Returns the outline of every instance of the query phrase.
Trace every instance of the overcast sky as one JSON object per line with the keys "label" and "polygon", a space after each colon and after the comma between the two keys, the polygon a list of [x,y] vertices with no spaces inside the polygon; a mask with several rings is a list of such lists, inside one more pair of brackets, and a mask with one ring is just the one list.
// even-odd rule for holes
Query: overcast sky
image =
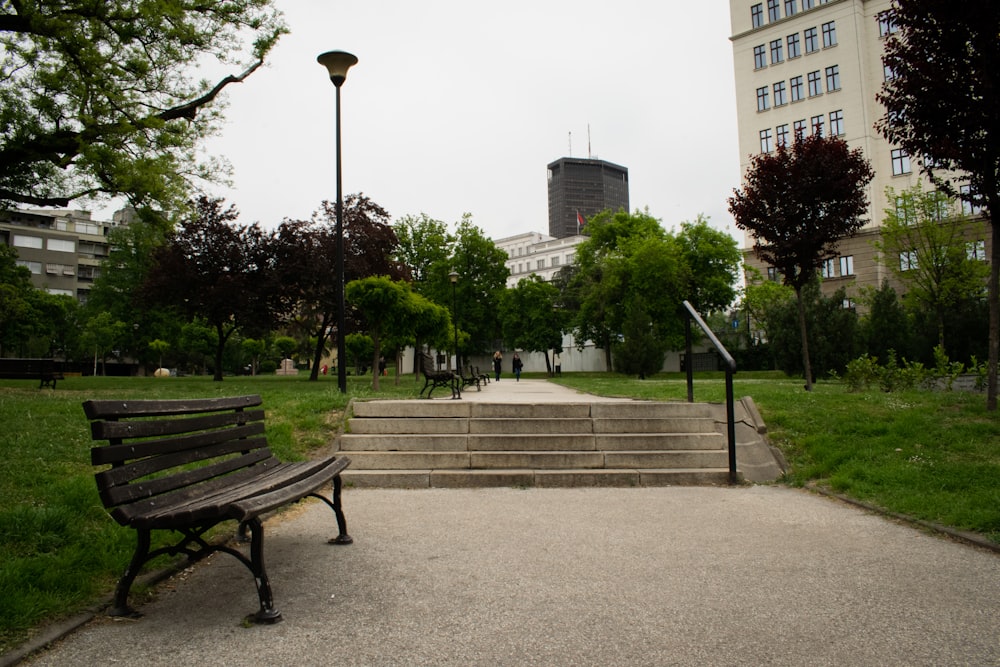
{"label": "overcast sky", "polygon": [[388,210],[393,219],[423,213],[452,225],[467,211],[475,224],[495,239],[529,231],[548,232],[546,164],[563,156],[600,158],[629,168],[631,209],[646,209],[669,229],[704,212],[715,226],[736,235],[725,201],[740,181],[728,4],[725,0],[509,0],[503,4],[463,0],[275,0],[291,29],[270,55],[267,66],[228,91],[229,108],[224,133],[207,144],[210,152],[228,157],[234,169],[234,188],[214,190],[241,211],[240,222],[275,226],[286,217],[307,219],[323,199],[335,200],[334,122],[335,89],[315,57],[328,50],[347,50],[359,58],[342,89],[343,184],[345,194],[361,192]]}

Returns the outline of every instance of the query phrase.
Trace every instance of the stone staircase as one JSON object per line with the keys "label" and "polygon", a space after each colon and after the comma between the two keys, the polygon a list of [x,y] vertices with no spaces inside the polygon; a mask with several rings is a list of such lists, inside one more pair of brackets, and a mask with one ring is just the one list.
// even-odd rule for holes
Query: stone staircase
{"label": "stone staircase", "polygon": [[729,484],[726,424],[719,421],[717,406],[696,403],[624,401],[531,404],[459,401],[380,400],[354,402],[345,433],[339,437],[339,449],[353,461],[341,477],[355,487],[401,488],[515,486],[561,487],[580,486],[648,486]]}

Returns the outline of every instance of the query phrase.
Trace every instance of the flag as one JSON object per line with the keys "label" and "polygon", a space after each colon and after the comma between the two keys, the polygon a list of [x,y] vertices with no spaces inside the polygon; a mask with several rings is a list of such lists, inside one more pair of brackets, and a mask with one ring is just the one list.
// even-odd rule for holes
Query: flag
{"label": "flag", "polygon": [[586,225],[585,220],[578,210],[576,213],[577,217],[577,228],[578,234],[583,226]]}

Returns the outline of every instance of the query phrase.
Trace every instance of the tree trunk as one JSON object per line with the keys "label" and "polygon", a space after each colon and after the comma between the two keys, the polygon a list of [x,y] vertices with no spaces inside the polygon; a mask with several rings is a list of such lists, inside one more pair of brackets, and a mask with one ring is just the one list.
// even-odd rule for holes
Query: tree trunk
{"label": "tree trunk", "polygon": [[988,366],[987,385],[987,400],[986,409],[991,412],[997,410],[998,357],[1000,357],[1000,224],[992,218],[994,210],[1000,214],[1000,196],[991,196],[989,203],[989,208],[991,220],[991,261],[988,291],[989,315]]}
{"label": "tree trunk", "polygon": [[807,331],[805,307],[801,287],[795,287],[796,297],[798,308],[800,331],[802,350],[802,356],[805,378],[805,391],[811,391],[812,387],[812,378],[811,365],[809,353]]}
{"label": "tree trunk", "polygon": [[217,325],[217,345],[215,355],[215,365],[213,377],[213,381],[219,382],[223,381],[222,365],[224,349],[227,337],[224,334],[224,330],[223,325]]}

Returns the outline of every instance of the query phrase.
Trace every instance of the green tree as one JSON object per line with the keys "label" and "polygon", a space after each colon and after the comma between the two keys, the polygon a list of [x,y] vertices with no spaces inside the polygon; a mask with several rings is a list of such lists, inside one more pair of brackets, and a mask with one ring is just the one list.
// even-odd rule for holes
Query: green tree
{"label": "green tree", "polygon": [[23,343],[30,334],[31,302],[35,289],[31,281],[31,274],[29,268],[17,265],[17,251],[11,246],[0,243],[0,352]]}
{"label": "green tree", "polygon": [[859,321],[859,334],[867,353],[884,363],[888,360],[890,351],[894,351],[899,355],[905,358],[913,359],[913,337],[911,333],[914,329],[913,323],[888,280],[884,280],[878,289],[868,288],[859,295],[859,300],[868,307],[868,313]]}
{"label": "green tree", "polygon": [[377,371],[379,367],[379,359],[382,354],[383,334],[401,330],[401,322],[405,322],[409,313],[408,303],[411,292],[406,283],[392,280],[386,276],[373,276],[348,283],[346,295],[348,303],[362,314],[373,344],[371,357],[373,373],[372,387],[375,392],[379,390],[380,377]]}
{"label": "green tree", "polygon": [[[1000,208],[1000,125],[997,121],[997,110],[1000,106],[1000,38],[1000,4],[981,0],[894,0],[892,20],[896,31],[887,38],[883,62],[890,73],[877,97],[887,110],[876,126],[885,138],[919,160],[920,168],[936,186],[981,208],[983,216],[991,222],[992,234],[988,296],[989,309],[987,410],[997,410],[997,367],[1000,356],[1000,224],[995,217]],[[970,186],[964,192],[961,184]]]}
{"label": "green tree", "polygon": [[469,214],[465,214],[457,228],[450,267],[435,265],[434,275],[429,278],[434,283],[424,295],[439,304],[449,304],[452,300],[452,287],[448,274],[453,270],[458,273],[458,280],[454,287],[459,309],[458,327],[469,334],[468,348],[464,350],[466,354],[481,354],[492,350],[502,335],[499,311],[500,300],[505,290],[509,271],[506,266],[507,255],[479,228],[474,225]]}
{"label": "green tree", "polygon": [[556,287],[533,274],[527,278],[521,279],[515,287],[505,292],[500,303],[500,311],[504,340],[515,349],[544,353],[548,372],[552,372],[549,350],[561,349],[563,333],[567,327],[565,311],[556,307],[560,292]]}
{"label": "green tree", "polygon": [[155,339],[149,343],[149,347],[151,351],[158,355],[158,369],[163,367],[162,357],[165,352],[171,348],[169,342],[159,339]]}
{"label": "green tree", "polygon": [[888,200],[896,202],[896,206],[886,210],[881,230],[881,239],[875,246],[881,253],[880,261],[907,287],[904,299],[913,310],[926,309],[936,324],[938,346],[947,350],[945,335],[949,313],[963,302],[981,298],[990,269],[981,258],[970,257],[966,233],[971,231],[974,238],[980,238],[975,225],[971,226],[965,216],[954,214],[952,198],[937,190],[923,191],[919,185],[897,195],[890,187],[887,192]]}
{"label": "green tree", "polygon": [[735,239],[726,233],[711,227],[706,216],[699,214],[694,222],[682,222],[680,231],[676,236],[686,268],[688,285],[685,298],[701,313],[708,313],[726,308],[732,303],[736,295],[736,287],[743,258]]}
{"label": "green tree", "polygon": [[[680,243],[663,229],[659,221],[646,212],[630,214],[623,211],[614,214],[606,211],[590,218],[587,227],[590,237],[577,247],[574,268],[555,281],[561,290],[563,300],[573,312],[573,333],[578,346],[589,340],[605,351],[606,368],[611,371],[613,346],[624,338],[627,320],[634,336],[652,336],[657,342],[656,348],[680,347],[683,334],[683,324],[678,309],[694,283]],[[652,328],[648,331],[641,325],[647,318]],[[628,345],[641,345],[635,341]]]}
{"label": "green tree", "polygon": [[799,138],[789,147],[782,145],[773,153],[761,153],[752,158],[743,190],[737,189],[728,201],[737,226],[754,235],[754,252],[763,261],[777,269],[786,284],[794,288],[798,304],[802,361],[807,391],[812,389],[812,375],[803,288],[814,280],[824,260],[836,256],[837,243],[861,229],[868,206],[866,188],[875,175],[860,149],[851,150],[842,139],[814,135],[807,138]]}
{"label": "green tree", "polygon": [[[126,194],[133,204],[155,203],[167,211],[182,203],[196,178],[214,180],[226,173],[217,163],[199,161],[195,151],[201,141],[221,127],[221,110],[216,99],[227,85],[245,80],[259,65],[286,29],[271,0],[239,0],[211,3],[189,0],[69,2],[58,0],[0,2],[0,166],[0,207],[14,203],[65,207],[75,198],[112,194]],[[218,63],[235,66],[242,72],[210,83],[192,74]]]}
{"label": "green tree", "polygon": [[81,343],[86,349],[93,350],[93,363],[94,375],[98,375],[98,360],[101,364],[101,375],[105,375],[106,358],[111,351],[119,347],[125,335],[127,325],[123,322],[114,319],[110,313],[104,312],[92,317],[85,325],[81,339]]}

